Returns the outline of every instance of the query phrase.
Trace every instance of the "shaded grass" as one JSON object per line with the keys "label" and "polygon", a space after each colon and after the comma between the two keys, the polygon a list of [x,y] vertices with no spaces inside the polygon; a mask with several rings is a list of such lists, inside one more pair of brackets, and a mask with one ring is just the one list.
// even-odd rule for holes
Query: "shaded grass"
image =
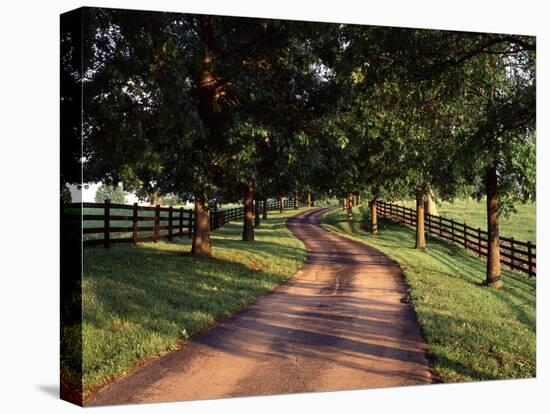
{"label": "shaded grass", "polygon": [[[256,242],[241,242],[242,226],[241,222],[233,222],[212,233],[214,260],[199,260],[189,256],[191,239],[186,238],[178,239],[173,242],[144,243],[136,245],[114,245],[109,249],[98,247],[85,248],[83,255],[83,344],[83,381],[85,398],[95,388],[126,372],[138,362],[176,349],[180,341],[204,329],[216,321],[253,302],[257,297],[270,291],[302,266],[306,258],[305,246],[285,228],[286,219],[304,209],[269,213],[269,220],[263,220],[261,227],[255,230]],[[64,366],[64,372],[78,372],[75,367]],[[67,327],[67,335],[71,334],[71,327]]]}
{"label": "shaded grass", "polygon": [[414,229],[389,220],[379,219],[379,234],[374,236],[367,232],[371,214],[365,206],[354,207],[354,220],[347,223],[344,213],[338,209],[329,212],[322,217],[323,227],[363,242],[383,252],[400,264],[411,290],[411,302],[416,311],[418,320],[428,345],[428,353],[433,358],[432,371],[444,382],[456,382],[495,379],[535,377],[536,372],[536,282],[520,273],[504,270],[502,274],[505,286],[501,291],[483,287],[486,262],[460,247],[435,237],[427,236],[428,252],[414,250],[415,238]]}
{"label": "shaded grass", "polygon": [[[499,221],[500,235],[506,237],[513,237],[518,240],[523,241],[530,241],[536,244],[536,204],[532,202],[528,202],[524,204],[518,203],[516,206],[516,213],[511,213],[507,216],[502,214]],[[483,230],[487,229],[486,200],[477,201],[472,199],[458,199],[453,202],[443,201],[437,203],[437,210],[440,215],[446,218],[455,220],[461,223],[465,222],[470,226],[475,228],[479,227]],[[411,208],[415,209],[415,201],[408,200],[406,201],[400,201],[395,203]]]}

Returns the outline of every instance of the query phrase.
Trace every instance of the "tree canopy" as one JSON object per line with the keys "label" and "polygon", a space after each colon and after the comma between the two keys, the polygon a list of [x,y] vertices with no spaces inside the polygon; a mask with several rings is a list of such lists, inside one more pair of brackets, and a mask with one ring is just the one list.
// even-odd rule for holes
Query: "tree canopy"
{"label": "tree canopy", "polygon": [[123,190],[120,186],[116,185],[115,186],[102,184],[97,188],[95,196],[95,203],[102,203],[106,200],[111,200],[109,201],[113,203],[124,204],[125,202],[125,195]]}
{"label": "tree canopy", "polygon": [[[84,180],[119,185],[152,200],[159,195],[170,194],[184,200],[196,200],[197,214],[207,213],[209,203],[242,200],[253,185],[256,198],[276,197],[301,192],[342,196],[352,192],[371,199],[400,199],[429,189],[446,200],[465,194],[480,196],[496,191],[498,211],[513,209],[516,202],[535,199],[535,146],[536,46],[534,36],[474,33],[187,14],[83,8],[61,28],[61,66],[64,151],[63,184],[80,181],[79,167],[82,163]],[[76,106],[81,93],[83,122],[80,129]],[[83,150],[79,152],[79,133]]]}

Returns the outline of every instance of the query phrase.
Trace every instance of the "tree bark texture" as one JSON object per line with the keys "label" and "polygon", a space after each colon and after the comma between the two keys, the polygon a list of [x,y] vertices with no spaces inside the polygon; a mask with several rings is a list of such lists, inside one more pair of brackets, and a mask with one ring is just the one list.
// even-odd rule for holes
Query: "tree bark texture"
{"label": "tree bark texture", "polygon": [[308,190],[307,195],[307,207],[311,207],[311,194]]}
{"label": "tree bark texture", "polygon": [[268,216],[267,211],[267,198],[265,198],[263,199],[262,208],[262,218],[265,220],[267,220]]}
{"label": "tree bark texture", "polygon": [[208,200],[205,199],[201,200],[197,197],[195,198],[194,213],[194,229],[191,253],[193,257],[212,257],[211,241],[210,236],[211,231],[210,226],[210,209],[208,205]]}
{"label": "tree bark texture", "polygon": [[417,222],[416,231],[416,243],[415,248],[425,250],[426,248],[425,234],[424,219],[424,196],[422,188],[416,188],[416,218]]}
{"label": "tree bark texture", "polygon": [[297,209],[299,208],[299,194],[300,193],[296,192],[295,193],[294,208]]}
{"label": "tree bark texture", "polygon": [[349,192],[347,199],[347,220],[350,221],[353,219],[353,214],[352,210],[353,202],[353,195],[350,193]]}
{"label": "tree bark texture", "polygon": [[216,47],[214,43],[215,37],[213,34],[212,21],[206,16],[200,19],[199,24],[199,35],[205,47],[203,58],[201,64],[198,87],[198,95],[199,99],[198,106],[199,115],[205,124],[211,137],[216,138],[221,127],[221,120],[215,109],[219,86],[219,82],[216,76],[213,72],[213,63]]}
{"label": "tree bark texture", "polygon": [[435,196],[432,189],[430,185],[428,183],[427,190],[425,196],[424,206],[425,210],[426,213],[435,216],[439,216],[435,202]]}
{"label": "tree bark texture", "polygon": [[370,205],[371,211],[371,222],[370,233],[373,234],[377,234],[378,230],[377,225],[377,217],[376,200],[372,200]]}
{"label": "tree bark texture", "polygon": [[346,197],[342,198],[342,210],[345,211],[346,209],[346,198],[344,198]]}
{"label": "tree bark texture", "polygon": [[249,182],[245,193],[244,202],[244,213],[243,232],[242,241],[254,241],[254,201],[253,197],[254,193],[253,183]]}
{"label": "tree bark texture", "polygon": [[280,213],[283,213],[284,207],[284,197],[282,196],[279,197],[280,207]]}
{"label": "tree bark texture", "polygon": [[356,194],[355,199],[355,205],[359,205],[360,203],[360,198],[359,194]]}
{"label": "tree bark texture", "polygon": [[500,258],[499,227],[499,206],[498,185],[497,170],[495,165],[487,169],[486,174],[487,208],[487,218],[488,244],[486,278],[486,285],[490,287],[499,288],[504,285],[501,279]]}

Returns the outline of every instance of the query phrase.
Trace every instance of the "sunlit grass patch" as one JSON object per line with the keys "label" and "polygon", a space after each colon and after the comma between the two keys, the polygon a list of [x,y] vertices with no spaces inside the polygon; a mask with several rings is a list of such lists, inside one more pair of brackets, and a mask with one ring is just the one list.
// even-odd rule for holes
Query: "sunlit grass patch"
{"label": "sunlit grass patch", "polygon": [[412,227],[379,218],[379,231],[376,237],[367,232],[370,215],[368,207],[354,207],[354,220],[350,222],[345,221],[345,213],[338,209],[329,212],[323,216],[322,223],[324,227],[360,241],[381,251],[400,264],[411,290],[411,303],[416,311],[419,323],[427,342],[429,354],[433,357],[433,371],[443,382],[475,381],[479,380],[534,377],[536,372],[536,282],[523,274],[503,269],[504,289],[496,290],[481,286],[485,276],[485,261],[460,247],[434,237],[427,237],[428,248],[427,252],[415,250],[415,232]]}
{"label": "sunlit grass patch", "polygon": [[[94,388],[128,371],[139,361],[160,355],[176,348],[179,341],[195,334],[218,320],[251,303],[260,295],[267,293],[293,274],[302,266],[306,258],[305,246],[285,227],[286,219],[302,210],[288,209],[284,213],[270,212],[268,220],[262,220],[262,227],[255,229],[255,242],[241,242],[242,223],[233,222],[212,233],[214,259],[194,259],[189,255],[191,240],[185,237],[169,242],[112,245],[108,250],[100,246],[83,248],[83,322],[82,326],[83,348],[83,379],[85,396]],[[66,361],[62,368],[65,374],[77,373],[78,369],[71,365],[77,361]],[[66,333],[71,333],[71,326],[67,326]]]}

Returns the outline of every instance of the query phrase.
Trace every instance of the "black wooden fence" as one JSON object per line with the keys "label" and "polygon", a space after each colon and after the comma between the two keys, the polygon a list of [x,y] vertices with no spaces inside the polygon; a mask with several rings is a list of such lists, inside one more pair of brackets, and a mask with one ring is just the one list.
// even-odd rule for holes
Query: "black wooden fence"
{"label": "black wooden fence", "polygon": [[[244,207],[237,207],[235,208],[212,211],[210,216],[211,222],[211,229],[217,229],[230,221],[243,220],[244,218]],[[268,200],[266,204],[267,211],[280,210],[280,200]],[[294,207],[294,199],[283,198],[283,208],[290,208]],[[261,214],[263,207],[263,201],[256,201],[254,207],[255,214]]]}
{"label": "black wooden fence", "polygon": [[[171,241],[175,237],[192,237],[194,228],[194,211],[190,209],[156,206],[139,206],[136,202],[132,205],[112,203],[107,199],[104,203],[71,203],[64,206],[76,208],[82,208],[82,229],[84,245],[103,245],[107,247],[114,243],[137,243],[145,241],[157,241],[165,238]],[[244,220],[244,206],[229,209],[211,210],[210,219],[211,229],[214,230],[231,221]],[[279,210],[281,206],[280,200],[267,200],[266,207],[268,211]],[[294,208],[294,199],[283,198],[283,208]],[[257,201],[254,206],[256,215],[262,213],[264,201]]]}
{"label": "black wooden fence", "polygon": [[[464,223],[460,223],[452,219],[448,219],[440,216],[436,216],[425,213],[425,228],[427,232],[433,234],[451,241],[477,253],[481,257],[487,257],[488,252],[487,243],[487,231],[471,227]],[[513,269],[526,273],[530,276],[536,276],[536,245],[529,241],[525,242],[516,240],[513,238],[499,237],[500,241],[500,251],[501,263],[508,266]],[[399,221],[412,226],[416,226],[416,211],[413,209],[394,204],[377,201],[377,213],[382,216]]]}

